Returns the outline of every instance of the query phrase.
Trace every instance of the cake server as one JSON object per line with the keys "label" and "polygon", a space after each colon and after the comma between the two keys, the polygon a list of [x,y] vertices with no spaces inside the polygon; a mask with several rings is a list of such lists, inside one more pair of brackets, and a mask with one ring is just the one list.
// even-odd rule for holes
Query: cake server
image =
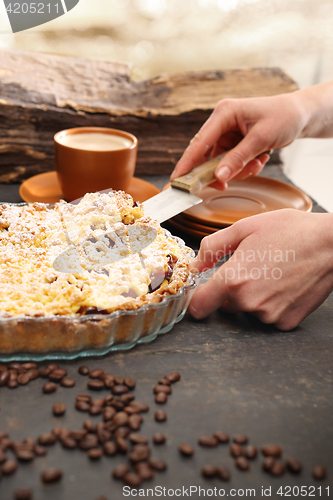
{"label": "cake server", "polygon": [[143,202],[143,206],[145,215],[152,217],[160,223],[180,213],[201,202],[202,200],[198,195],[203,187],[212,183],[216,180],[214,174],[215,169],[225,154],[222,154],[195,168],[188,173],[175,179],[171,183],[172,186],[151,198]]}

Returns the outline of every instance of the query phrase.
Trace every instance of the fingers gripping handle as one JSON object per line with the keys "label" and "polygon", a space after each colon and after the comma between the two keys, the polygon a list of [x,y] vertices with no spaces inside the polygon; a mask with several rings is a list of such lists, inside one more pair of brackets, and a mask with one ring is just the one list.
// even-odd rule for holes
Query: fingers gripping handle
{"label": "fingers gripping handle", "polygon": [[222,154],[195,168],[188,173],[175,179],[171,182],[171,186],[188,192],[195,195],[200,192],[203,187],[210,184],[216,180],[214,174],[216,168],[225,154]]}

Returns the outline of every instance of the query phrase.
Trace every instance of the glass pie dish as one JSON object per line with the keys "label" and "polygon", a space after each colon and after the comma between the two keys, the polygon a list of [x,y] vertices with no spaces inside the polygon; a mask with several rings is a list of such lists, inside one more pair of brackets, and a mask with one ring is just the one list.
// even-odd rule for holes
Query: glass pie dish
{"label": "glass pie dish", "polygon": [[[74,359],[79,357],[96,356],[101,356],[113,351],[130,349],[137,344],[151,342],[160,334],[170,331],[184,316],[193,293],[199,281],[200,275],[190,275],[186,283],[173,295],[166,295],[159,303],[148,303],[135,310],[118,310],[108,314],[97,313],[76,317],[67,316],[39,317],[18,316],[14,317],[0,317],[0,362],[35,360],[33,361],[64,359]],[[164,230],[167,236],[171,238],[182,248],[188,252],[190,257],[194,257],[194,251],[185,246],[184,241]],[[46,348],[40,348],[47,337]]]}

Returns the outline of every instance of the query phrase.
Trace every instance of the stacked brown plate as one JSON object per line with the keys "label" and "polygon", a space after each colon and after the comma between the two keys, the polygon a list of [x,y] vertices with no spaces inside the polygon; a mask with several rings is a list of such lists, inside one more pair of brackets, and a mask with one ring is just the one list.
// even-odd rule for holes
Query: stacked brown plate
{"label": "stacked brown plate", "polygon": [[[258,177],[249,177],[243,180],[233,180],[228,183],[228,189],[224,191],[219,191],[208,186],[202,189],[199,195],[204,201],[174,217],[170,222],[173,226],[194,236],[203,237],[226,227],[243,218],[262,213],[285,208],[292,208],[308,212],[312,210],[312,202],[309,196],[295,186],[270,178],[260,176]],[[170,186],[168,184],[164,189]]]}

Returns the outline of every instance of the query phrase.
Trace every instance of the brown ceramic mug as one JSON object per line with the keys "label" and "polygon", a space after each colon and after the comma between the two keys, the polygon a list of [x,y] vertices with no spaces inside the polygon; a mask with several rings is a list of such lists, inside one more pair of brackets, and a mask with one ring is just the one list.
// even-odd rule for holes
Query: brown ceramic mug
{"label": "brown ceramic mug", "polygon": [[98,127],[80,127],[60,131],[54,136],[55,152],[55,164],[59,182],[65,198],[69,201],[82,197],[85,193],[110,189],[126,191],[134,174],[138,142],[136,136],[124,131],[110,128]]}

